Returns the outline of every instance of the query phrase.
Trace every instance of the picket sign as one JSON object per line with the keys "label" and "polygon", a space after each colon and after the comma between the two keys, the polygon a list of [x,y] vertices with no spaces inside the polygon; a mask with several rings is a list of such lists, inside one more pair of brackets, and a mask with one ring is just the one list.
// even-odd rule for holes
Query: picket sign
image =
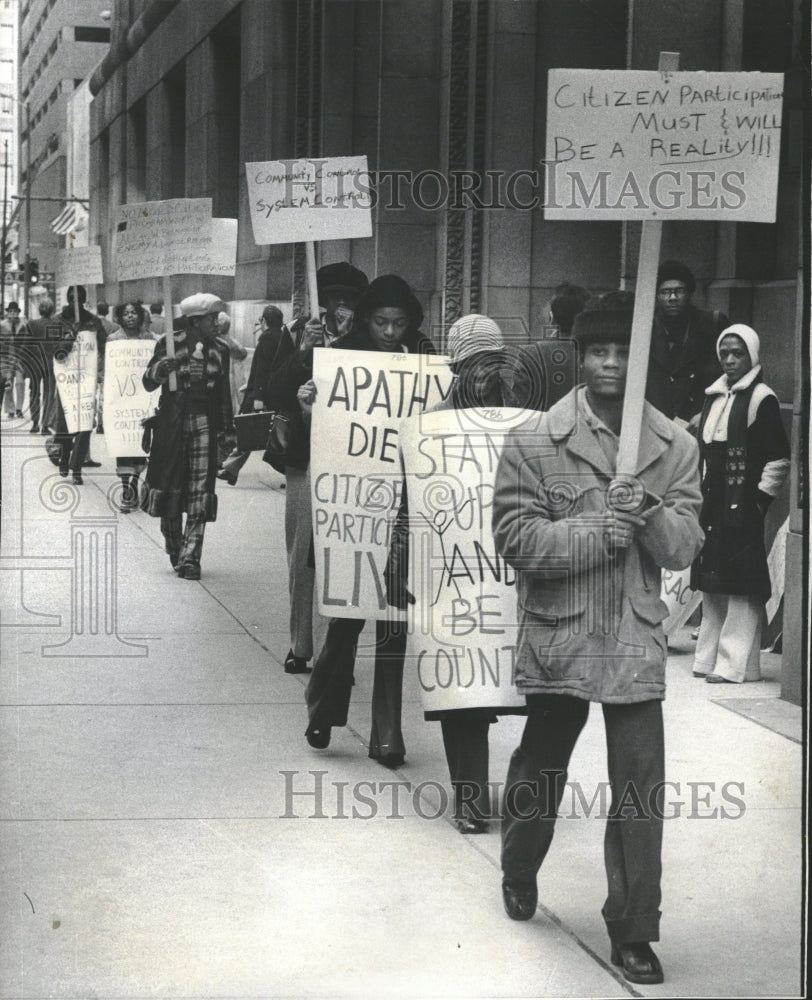
{"label": "picket sign", "polygon": [[109,454],[116,458],[141,456],[146,454],[141,445],[143,429],[140,422],[154,412],[160,390],[150,393],[143,387],[142,375],[153,355],[155,340],[122,339],[109,342],[106,347],[103,414],[106,446]]}
{"label": "picket sign", "polygon": [[58,250],[55,271],[55,285],[60,288],[80,285],[89,286],[103,283],[101,247],[96,245],[81,247],[73,247]]}

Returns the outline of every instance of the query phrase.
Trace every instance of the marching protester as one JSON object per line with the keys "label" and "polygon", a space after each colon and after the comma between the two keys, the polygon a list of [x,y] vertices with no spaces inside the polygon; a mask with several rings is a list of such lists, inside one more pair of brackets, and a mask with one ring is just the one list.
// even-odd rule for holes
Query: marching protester
{"label": "marching protester", "polygon": [[322,266],[317,273],[317,285],[321,314],[319,318],[299,319],[290,328],[291,337],[283,338],[279,346],[278,358],[271,367],[264,402],[272,409],[286,413],[290,420],[290,432],[284,460],[273,463],[273,467],[286,477],[285,526],[290,612],[290,648],[283,664],[286,673],[309,673],[308,661],[313,657],[312,615],[315,572],[312,555],[312,511],[310,477],[310,430],[298,397],[299,389],[312,378],[313,351],[315,347],[333,344],[352,330],[355,305],[368,286],[367,275],[345,261]]}
{"label": "marching protester", "polygon": [[[4,398],[0,396],[0,402],[4,402],[6,415],[9,419],[22,418],[25,393],[25,381],[26,373],[22,358],[22,352],[8,346],[6,363],[7,371]],[[9,345],[13,345],[22,337],[25,327],[25,320],[21,318],[20,307],[16,301],[10,301],[5,310],[5,316],[0,323],[2,339]]]}
{"label": "marching protester", "polygon": [[667,416],[681,421],[682,427],[696,418],[702,408],[705,389],[719,376],[720,370],[715,351],[716,338],[730,321],[722,312],[701,310],[690,302],[696,287],[695,277],[687,266],[675,260],[669,260],[660,264],[657,276],[657,297],[652,332],[646,395],[648,401]]}
{"label": "marching protester", "polygon": [[[97,403],[96,387],[103,364],[103,356],[106,339],[106,332],[98,316],[86,309],[87,292],[83,285],[68,287],[67,304],[52,323],[58,337],[54,351],[57,356],[66,356],[73,351],[79,331],[88,331],[95,335],[97,356],[96,369],[92,374],[94,389],[91,405],[94,415]],[[101,464],[90,458],[90,430],[84,430],[77,433],[69,433],[61,397],[57,391],[56,396],[55,437],[61,448],[59,467],[60,475],[66,478],[70,470],[74,485],[83,485],[81,469],[88,466],[97,467]],[[75,300],[78,304],[78,323],[76,317]]]}
{"label": "marching protester", "polygon": [[[150,392],[160,387],[161,393],[158,412],[152,420],[152,438],[147,466],[145,508],[151,516],[160,517],[166,552],[178,576],[190,580],[201,579],[201,557],[206,523],[216,519],[217,505],[215,490],[218,434],[230,428],[233,419],[228,379],[228,347],[217,338],[217,316],[224,306],[220,299],[210,293],[198,293],[181,300],[180,307],[185,329],[167,332],[157,343],[152,359],[143,376],[143,385]],[[167,356],[166,341],[170,335],[174,341],[174,357]],[[174,391],[170,384],[170,375],[175,372],[177,387]]]}
{"label": "marching protester", "polygon": [[48,327],[55,308],[53,300],[44,296],[38,303],[39,318],[30,320],[25,330],[27,359],[26,366],[29,376],[30,393],[29,404],[32,426],[29,433],[41,432],[44,436],[49,433],[48,428],[54,420],[53,410],[55,405],[54,399],[55,385],[52,365],[54,340],[48,336]]}
{"label": "marching protester", "polygon": [[[284,337],[290,339],[290,334],[284,326],[282,313],[275,305],[267,305],[263,310],[259,323],[259,332],[244,395],[239,408],[240,414],[248,414],[268,409],[267,401],[271,398],[270,378]],[[237,482],[239,473],[250,456],[250,451],[241,452],[235,447],[231,454],[226,458],[217,474],[217,478],[234,486]]]}
{"label": "marching protester", "polygon": [[[127,301],[115,307],[114,314],[118,328],[108,337],[107,344],[120,340],[140,340],[155,341],[154,337],[145,326],[145,311],[139,301]],[[116,456],[116,473],[122,482],[122,495],[118,506],[121,513],[129,513],[139,507],[140,485],[139,477],[146,466],[146,458],[141,454],[133,456]]]}
{"label": "marching protester", "polygon": [[[419,330],[423,320],[423,309],[406,282],[396,275],[384,275],[375,279],[358,302],[352,331],[332,345],[343,349],[426,354],[436,353],[433,343]],[[354,670],[357,640],[365,624],[363,619],[333,618],[330,622],[323,648],[316,660],[305,696],[310,720],[305,735],[311,747],[322,749],[329,745],[332,727],[346,725]],[[402,683],[406,638],[405,622],[377,621],[376,626],[376,648],[372,701],[372,721],[369,756],[386,767],[397,767],[405,761],[405,749],[401,729]],[[315,387],[310,383],[301,394],[306,407],[315,399]]]}
{"label": "marching protester", "polygon": [[760,341],[755,330],[741,323],[727,327],[717,339],[716,351],[724,373],[708,389],[698,428],[703,502],[700,521],[706,537],[703,548],[692,568],[691,586],[703,593],[703,618],[693,664],[693,674],[711,683],[738,683],[760,679],[760,645],[763,608],[772,593],[764,540],[764,519],[771,502],[779,492],[789,472],[790,449],[775,393],[765,384],[759,359]]}
{"label": "marching protester", "polygon": [[[611,960],[631,983],[662,983],[662,968],[649,943],[659,939],[664,756],[662,707],[666,653],[660,583],[662,568],[685,569],[700,550],[702,539],[698,518],[700,502],[696,441],[652,406],[645,406],[640,430],[636,512],[620,511],[610,501],[627,482],[615,480],[633,312],[624,296],[608,293],[578,315],[572,332],[580,351],[582,383],[541,416],[537,435],[515,430],[507,437],[496,474],[493,527],[497,549],[516,570],[520,629],[513,677],[519,691],[526,695],[528,716],[519,747],[513,753],[507,775],[502,830],[503,903],[510,918],[530,920],[538,903],[537,876],[551,843],[571,755],[594,700],[603,706],[612,801],[605,833],[605,861],[609,892],[602,911],[611,943]],[[629,813],[629,788],[643,808]]]}
{"label": "marching protester", "polygon": [[[423,713],[426,720],[439,719],[446,758],[455,798],[455,825],[462,834],[486,833],[491,812],[489,777],[489,728],[499,713],[521,714],[522,709],[472,707]],[[447,355],[455,378],[449,397],[426,412],[474,407],[502,407],[511,404],[511,392],[504,380],[504,343],[501,330],[495,322],[486,316],[470,314],[456,321],[448,331]],[[409,552],[409,528],[408,495],[404,487],[397,518],[393,530],[391,546],[384,579],[389,604],[402,610],[415,601],[407,587]]]}

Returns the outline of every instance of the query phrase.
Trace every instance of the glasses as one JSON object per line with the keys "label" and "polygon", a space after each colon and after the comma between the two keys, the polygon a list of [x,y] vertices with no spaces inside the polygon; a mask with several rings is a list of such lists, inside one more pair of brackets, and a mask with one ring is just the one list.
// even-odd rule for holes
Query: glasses
{"label": "glasses", "polygon": [[670,298],[681,299],[687,297],[689,291],[685,288],[671,288],[669,289],[663,289],[658,291],[658,296],[663,299],[672,299]]}

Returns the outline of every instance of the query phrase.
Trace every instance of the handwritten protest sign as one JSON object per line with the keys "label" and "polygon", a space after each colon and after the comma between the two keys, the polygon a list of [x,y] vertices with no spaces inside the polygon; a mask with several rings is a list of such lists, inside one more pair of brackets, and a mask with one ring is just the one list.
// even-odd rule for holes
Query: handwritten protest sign
{"label": "handwritten protest sign", "polygon": [[538,414],[512,409],[486,410],[449,410],[426,414],[401,426],[401,440],[408,493],[410,537],[410,588],[417,601],[410,611],[409,650],[416,658],[423,708],[428,711],[477,707],[517,707],[525,704],[511,681],[517,641],[516,573],[496,551],[491,528],[495,473],[507,431],[525,422],[538,420]]}
{"label": "handwritten protest sign", "polygon": [[105,438],[108,451],[114,457],[133,457],[145,454],[141,446],[142,431],[141,420],[153,412],[160,389],[151,394],[142,385],[142,375],[153,354],[155,343],[150,340],[127,339],[108,342],[105,349],[104,418]]}
{"label": "handwritten protest sign", "polygon": [[665,603],[668,609],[668,614],[663,623],[663,629],[666,636],[673,634],[677,629],[681,628],[702,602],[702,592],[693,590],[690,586],[690,579],[691,571],[689,567],[681,571],[666,569],[662,571],[661,586],[661,598]]}
{"label": "handwritten protest sign", "polygon": [[57,351],[53,361],[54,374],[60,400],[65,416],[68,434],[92,430],[94,420],[98,357],[98,351],[95,330],[79,330],[70,352]]}
{"label": "handwritten protest sign", "polygon": [[246,163],[246,171],[251,217],[255,242],[259,244],[272,244],[370,237],[372,233],[367,161],[365,156],[280,160]]}
{"label": "handwritten protest sign", "polygon": [[119,281],[173,274],[235,274],[237,220],[211,218],[211,198],[196,199],[175,199],[126,205],[119,208],[115,244],[116,274]]}
{"label": "handwritten protest sign", "polygon": [[312,414],[311,453],[311,480],[318,603],[320,614],[332,617],[389,619],[399,616],[387,609],[383,580],[393,522],[397,511],[403,482],[398,449],[398,429],[401,421],[439,403],[449,393],[452,379],[444,358],[401,353],[389,354],[321,348],[314,352],[314,379],[318,390]]}
{"label": "handwritten protest sign", "polygon": [[58,250],[55,271],[55,282],[57,287],[65,287],[79,285],[93,285],[103,283],[102,259],[100,246],[86,246]]}
{"label": "handwritten protest sign", "polygon": [[781,134],[783,75],[772,73],[681,72],[555,69],[548,74],[546,157],[548,171],[545,216],[550,219],[690,219],[774,222]]}

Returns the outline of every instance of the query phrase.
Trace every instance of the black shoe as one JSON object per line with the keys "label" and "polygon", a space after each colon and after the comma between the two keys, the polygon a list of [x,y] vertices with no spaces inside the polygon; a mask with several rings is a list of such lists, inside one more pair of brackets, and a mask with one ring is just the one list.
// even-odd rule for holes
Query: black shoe
{"label": "black shoe", "polygon": [[631,983],[642,984],[661,984],[664,980],[663,970],[659,960],[648,942],[638,942],[617,944],[613,942],[611,950],[611,961],[613,965],[621,967],[624,978]]}
{"label": "black shoe", "polygon": [[509,917],[514,920],[529,920],[534,916],[538,902],[538,893],[535,881],[531,882],[522,881],[507,877],[503,877],[502,884],[502,890],[504,906]]}
{"label": "black shoe", "polygon": [[40,428],[37,424],[33,424],[29,431],[32,434],[39,433]]}
{"label": "black shoe", "polygon": [[484,820],[473,819],[468,817],[455,819],[455,825],[459,832],[464,835],[476,835],[488,832],[488,823]]}
{"label": "black shoe", "polygon": [[308,729],[305,734],[308,744],[315,749],[326,749],[329,745],[331,737],[331,728],[327,727],[323,729]]}
{"label": "black shoe", "polygon": [[14,416],[14,417],[19,419],[23,417],[23,411],[19,409],[15,411]]}
{"label": "black shoe", "polygon": [[102,463],[88,458],[82,464],[82,468],[96,468],[101,467]]}
{"label": "black shoe", "polygon": [[307,665],[307,660],[300,657],[296,657],[291,649],[288,653],[284,662],[284,671],[289,674],[297,674],[310,673],[312,668]]}
{"label": "black shoe", "polygon": [[104,429],[102,426],[98,426],[100,427],[97,427],[96,432],[97,434],[102,435],[104,434]]}
{"label": "black shoe", "polygon": [[173,569],[177,569],[178,565],[179,557],[179,550],[169,550],[167,553],[170,559],[171,564]]}
{"label": "black shoe", "polygon": [[67,478],[68,476],[69,470],[60,468],[59,471],[59,475],[63,478]]}
{"label": "black shoe", "polygon": [[178,575],[184,579],[196,581],[201,579],[201,566],[197,563],[186,563],[177,567]]}
{"label": "black shoe", "polygon": [[224,469],[220,469],[216,474],[216,478],[219,480],[224,481],[230,485],[236,485],[238,477]]}
{"label": "black shoe", "polygon": [[83,478],[80,472],[74,472],[72,478],[73,484],[79,486],[83,485]]}
{"label": "black shoe", "polygon": [[392,769],[402,766],[405,762],[405,755],[402,753],[396,753],[389,753],[373,758],[381,765],[387,768]]}
{"label": "black shoe", "polygon": [[40,430],[40,434],[43,436],[50,436],[51,433],[49,429],[50,428],[44,427]]}

